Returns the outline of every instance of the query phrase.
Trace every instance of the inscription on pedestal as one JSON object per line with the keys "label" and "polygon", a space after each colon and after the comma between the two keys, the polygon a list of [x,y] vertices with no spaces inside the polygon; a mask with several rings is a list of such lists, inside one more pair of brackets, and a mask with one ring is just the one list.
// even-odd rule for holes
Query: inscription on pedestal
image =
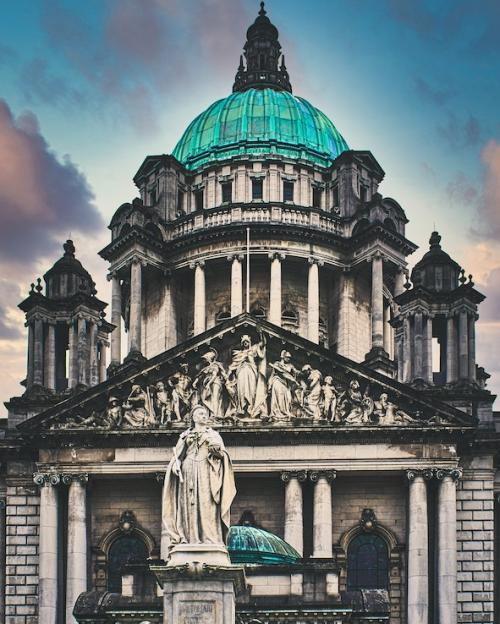
{"label": "inscription on pedestal", "polygon": [[196,601],[183,601],[179,603],[177,624],[212,624],[216,621],[216,606],[214,602]]}

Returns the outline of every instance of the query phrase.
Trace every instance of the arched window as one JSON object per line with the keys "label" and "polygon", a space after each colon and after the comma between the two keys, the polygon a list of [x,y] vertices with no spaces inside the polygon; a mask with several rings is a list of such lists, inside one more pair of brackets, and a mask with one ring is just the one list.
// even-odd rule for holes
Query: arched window
{"label": "arched window", "polygon": [[388,547],[384,539],[375,533],[360,533],[350,541],[347,552],[347,590],[372,589],[388,589],[389,583],[389,566]]}
{"label": "arched window", "polygon": [[125,565],[132,564],[146,565],[148,557],[148,549],[144,541],[136,535],[130,534],[125,534],[120,536],[112,542],[108,552],[108,591],[115,593],[121,593],[122,589],[122,579],[123,569]]}

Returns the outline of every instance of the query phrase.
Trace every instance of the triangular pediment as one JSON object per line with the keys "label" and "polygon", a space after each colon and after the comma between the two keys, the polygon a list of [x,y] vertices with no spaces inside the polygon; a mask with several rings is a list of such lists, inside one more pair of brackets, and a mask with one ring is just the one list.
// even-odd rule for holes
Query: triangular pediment
{"label": "triangular pediment", "polygon": [[218,325],[149,360],[145,360],[132,367],[124,367],[104,383],[68,398],[50,409],[20,424],[19,429],[26,433],[74,433],[91,431],[112,434],[167,432],[185,428],[190,408],[203,403],[211,412],[216,425],[222,429],[250,430],[313,429],[343,432],[381,430],[461,429],[475,427],[475,419],[448,405],[427,397],[424,393],[382,375],[281,328],[243,313]]}

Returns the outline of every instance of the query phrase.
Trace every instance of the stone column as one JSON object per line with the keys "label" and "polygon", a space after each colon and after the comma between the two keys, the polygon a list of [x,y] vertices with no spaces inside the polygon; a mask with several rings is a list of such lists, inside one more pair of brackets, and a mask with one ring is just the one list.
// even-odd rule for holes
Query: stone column
{"label": "stone column", "polygon": [[446,357],[446,382],[449,383],[456,381],[457,377],[457,351],[455,319],[454,315],[450,315],[447,319]]}
{"label": "stone column", "polygon": [[78,330],[77,339],[77,383],[86,385],[88,382],[88,362],[87,339],[87,323],[86,319],[79,315],[77,323]]}
{"label": "stone column", "polygon": [[372,259],[372,278],[371,301],[371,318],[372,340],[372,348],[384,348],[383,337],[383,260],[381,254],[377,252]]}
{"label": "stone column", "polygon": [[457,542],[456,493],[456,481],[460,476],[460,470],[438,470],[436,474],[439,481],[438,500],[438,568],[437,572],[439,624],[456,624],[457,620]]}
{"label": "stone column", "polygon": [[285,517],[284,540],[292,546],[303,557],[303,499],[301,483],[305,481],[307,475],[305,471],[294,472],[286,471],[281,473],[281,478],[285,485]]}
{"label": "stone column", "polygon": [[394,296],[396,297],[404,292],[405,292],[404,283],[405,285],[405,273],[403,269],[399,268],[396,273],[395,280],[394,292]]}
{"label": "stone column", "polygon": [[332,518],[332,499],[331,484],[337,475],[334,470],[318,472],[314,471],[310,473],[309,477],[314,484],[313,513],[313,558],[333,558],[333,542],[332,531],[333,527]]}
{"label": "stone column", "polygon": [[270,290],[269,321],[277,326],[281,326],[282,318],[282,295],[281,288],[282,282],[281,265],[281,261],[285,256],[277,252],[268,253],[271,261],[270,274]]}
{"label": "stone column", "polygon": [[424,377],[425,381],[431,384],[433,383],[433,357],[432,344],[433,322],[431,315],[424,318],[424,361],[423,365],[424,369]]}
{"label": "stone column", "polygon": [[28,343],[27,366],[27,386],[30,387],[33,385],[34,375],[34,329],[33,322],[28,322]]}
{"label": "stone column", "polygon": [[142,324],[142,267],[141,263],[138,259],[134,259],[131,264],[130,273],[130,333],[129,354],[134,355],[141,354]]}
{"label": "stone column", "polygon": [[424,474],[419,471],[408,470],[407,475],[409,482],[408,537],[408,624],[427,624],[429,605],[428,580],[429,569],[428,564],[428,532],[427,509],[427,486]]}
{"label": "stone column", "polygon": [[63,477],[64,481],[69,482],[68,502],[67,550],[66,597],[66,624],[76,624],[76,620],[72,614],[75,603],[79,595],[87,590],[87,534],[86,511],[86,486],[88,479],[88,475],[80,475]]}
{"label": "stone column", "polygon": [[468,339],[469,365],[469,378],[472,382],[476,380],[476,356],[475,333],[475,328],[476,314],[469,314]]}
{"label": "stone column", "polygon": [[414,379],[423,379],[423,316],[421,311],[416,311],[414,315],[414,376],[413,374]]}
{"label": "stone column", "polygon": [[69,321],[68,334],[69,359],[68,382],[68,386],[70,389],[75,387],[77,383],[77,340],[74,320]]}
{"label": "stone column", "polygon": [[320,303],[319,298],[319,262],[311,256],[308,261],[309,262],[308,283],[308,314],[307,318],[308,324],[308,339],[312,342],[319,343],[319,307]]}
{"label": "stone column", "polygon": [[97,324],[95,320],[90,320],[90,359],[89,382],[91,386],[95,386],[99,381],[98,352],[98,348],[97,337],[98,328]]}
{"label": "stone column", "polygon": [[242,268],[243,254],[236,254],[227,258],[231,261],[231,316],[233,317],[243,313],[243,291]]}
{"label": "stone column", "polygon": [[99,383],[105,381],[107,377],[106,364],[106,344],[104,341],[100,341],[99,344]]}
{"label": "stone column", "polygon": [[384,344],[384,350],[390,357],[393,350],[393,339],[392,328],[390,324],[391,316],[391,308],[390,304],[386,304],[388,305],[384,305],[384,322],[383,326]]}
{"label": "stone column", "polygon": [[50,475],[37,473],[34,477],[34,483],[40,486],[40,515],[39,538],[39,561],[38,624],[56,624],[57,618],[58,572],[58,494],[56,487],[59,482],[59,476],[55,474]]}
{"label": "stone column", "polygon": [[43,331],[43,322],[41,318],[34,318],[34,360],[33,383],[39,385],[43,385],[43,348],[44,344]]}
{"label": "stone column", "polygon": [[49,323],[47,327],[47,351],[46,374],[46,384],[49,389],[54,390],[56,389],[56,355],[55,332],[55,323]]}
{"label": "stone column", "polygon": [[403,381],[408,383],[411,379],[412,373],[411,346],[411,323],[409,315],[406,315],[403,320],[403,334],[402,338],[403,344],[402,350],[403,356],[403,361],[402,365],[403,371]]}
{"label": "stone column", "polygon": [[194,321],[193,325],[194,329],[194,335],[196,335],[204,332],[206,328],[206,303],[205,280],[205,263],[202,261],[198,261],[190,265],[194,270]]}
{"label": "stone column", "polygon": [[469,342],[468,335],[468,316],[467,311],[463,310],[459,312],[459,332],[458,330],[459,337],[458,341],[459,351],[459,379],[467,379],[469,374],[469,365],[468,342]]}
{"label": "stone column", "polygon": [[111,312],[111,322],[115,327],[111,334],[111,365],[116,366],[121,363],[121,344],[122,296],[120,280],[115,272],[111,275],[112,289],[112,296],[111,303],[112,307]]}

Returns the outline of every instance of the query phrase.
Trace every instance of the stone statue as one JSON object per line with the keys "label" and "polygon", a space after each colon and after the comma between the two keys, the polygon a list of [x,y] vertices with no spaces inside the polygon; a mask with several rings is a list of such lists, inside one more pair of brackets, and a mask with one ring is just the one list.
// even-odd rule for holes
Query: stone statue
{"label": "stone statue", "polygon": [[170,539],[170,548],[179,544],[224,544],[230,523],[230,507],[236,493],[233,470],[231,462],[221,437],[215,430],[209,427],[210,416],[208,410],[205,406],[200,405],[193,408],[191,414],[192,425],[180,435],[166,473],[163,495],[163,522],[164,528]]}
{"label": "stone statue", "polygon": [[151,399],[148,392],[142,389],[138,384],[134,384],[128,397],[126,402],[123,406],[123,420],[124,426],[133,428],[150,427],[155,425],[155,417],[152,408]]}
{"label": "stone statue", "polygon": [[193,382],[193,386],[198,393],[199,401],[206,406],[209,411],[211,417],[222,417],[224,413],[224,393],[228,378],[223,366],[217,359],[219,355],[214,348],[210,348],[210,350],[202,356],[206,364],[200,371]]}
{"label": "stone statue", "polygon": [[344,393],[340,407],[345,424],[364,424],[370,422],[370,416],[373,412],[374,404],[373,400],[368,395],[368,387],[362,395],[360,385],[357,379],[354,379],[350,382],[348,390]]}
{"label": "stone statue", "polygon": [[256,344],[252,344],[249,335],[242,336],[239,349],[234,349],[231,363],[229,367],[229,380],[227,387],[232,399],[234,412],[240,417],[259,418],[267,415],[266,401],[267,397],[266,372],[266,343],[264,335],[260,333],[260,341]]}
{"label": "stone statue", "polygon": [[169,378],[168,382],[172,389],[172,399],[173,413],[177,421],[184,420],[185,417],[189,412],[191,408],[191,402],[193,393],[192,380],[188,373],[189,373],[189,365],[186,363],[181,363],[178,371]]}
{"label": "stone statue", "polygon": [[323,418],[330,422],[340,422],[340,416],[337,407],[337,391],[334,385],[332,376],[327,375],[324,380],[324,383],[322,387],[322,394],[323,398],[322,403],[322,414]]}
{"label": "stone statue", "polygon": [[374,401],[374,414],[378,417],[378,421],[380,425],[388,426],[392,425],[409,424],[419,422],[400,409],[393,403],[389,401],[387,393],[381,393],[378,401]]}
{"label": "stone statue", "polygon": [[269,383],[269,387],[271,395],[271,400],[270,415],[272,419],[279,421],[288,420],[292,415],[292,405],[295,393],[300,389],[300,384],[298,380],[299,372],[291,363],[291,355],[288,351],[282,350],[280,356],[280,360],[270,365],[273,370]]}
{"label": "stone statue", "polygon": [[156,415],[159,421],[160,426],[170,425],[172,418],[172,402],[163,382],[156,382],[155,391],[155,405]]}
{"label": "stone statue", "polygon": [[303,394],[303,407],[307,414],[316,420],[321,419],[322,415],[321,405],[322,389],[322,381],[323,377],[320,371],[312,368],[308,363],[302,367],[301,371]]}
{"label": "stone statue", "polygon": [[106,418],[110,429],[111,428],[119,428],[122,424],[123,411],[120,400],[116,397],[110,396],[108,400],[108,405],[106,411]]}

